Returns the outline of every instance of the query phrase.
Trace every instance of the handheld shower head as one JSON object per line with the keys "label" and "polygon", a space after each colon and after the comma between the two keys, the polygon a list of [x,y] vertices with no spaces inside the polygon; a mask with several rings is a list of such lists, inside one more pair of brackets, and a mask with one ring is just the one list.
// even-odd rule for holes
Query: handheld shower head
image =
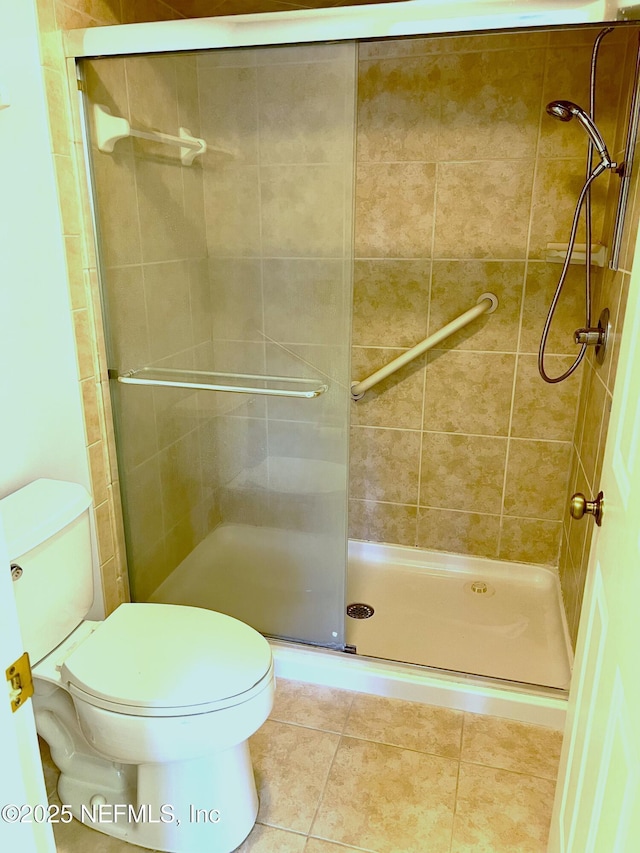
{"label": "handheld shower head", "polygon": [[613,168],[613,164],[601,134],[597,127],[586,111],[574,103],[569,101],[558,100],[550,102],[545,109],[549,115],[562,121],[567,122],[576,117],[589,136],[603,163],[606,168]]}

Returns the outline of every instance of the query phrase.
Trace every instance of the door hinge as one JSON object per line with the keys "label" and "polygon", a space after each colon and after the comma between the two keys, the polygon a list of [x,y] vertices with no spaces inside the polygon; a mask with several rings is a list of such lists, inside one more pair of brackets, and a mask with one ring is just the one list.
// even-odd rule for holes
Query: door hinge
{"label": "door hinge", "polygon": [[9,693],[11,704],[12,712],[14,712],[24,705],[27,699],[33,695],[34,690],[30,663],[28,653],[24,652],[10,667],[6,669],[6,679],[9,685]]}

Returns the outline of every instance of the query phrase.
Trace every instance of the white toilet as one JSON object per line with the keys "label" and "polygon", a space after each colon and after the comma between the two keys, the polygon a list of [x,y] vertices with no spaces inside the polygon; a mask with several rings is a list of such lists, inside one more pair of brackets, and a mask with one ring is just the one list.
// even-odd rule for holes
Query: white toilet
{"label": "white toilet", "polygon": [[14,587],[24,645],[30,656],[34,679],[34,708],[38,732],[49,744],[54,761],[61,771],[57,793],[77,818],[103,832],[144,847],[179,853],[229,853],[242,843],[256,820],[258,801],[247,740],[261,726],[272,709],[275,683],[271,650],[266,640],[252,628],[224,614],[193,607],[157,604],[123,604],[103,621],[83,621],[93,601],[92,566],[88,492],[77,484],[42,479],[36,481],[0,501],[11,562],[23,570]]}

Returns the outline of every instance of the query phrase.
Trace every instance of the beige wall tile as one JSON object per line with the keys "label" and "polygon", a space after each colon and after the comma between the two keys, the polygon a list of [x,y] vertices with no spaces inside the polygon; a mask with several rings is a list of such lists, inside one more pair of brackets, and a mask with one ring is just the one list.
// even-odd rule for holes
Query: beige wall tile
{"label": "beige wall tile", "polygon": [[522,299],[525,265],[521,262],[460,260],[433,262],[429,326],[430,335],[475,305],[482,293],[493,292],[499,300],[498,308],[491,314],[482,315],[464,329],[448,338],[438,346],[443,349],[454,348],[469,350],[515,352],[518,347],[518,330]]}
{"label": "beige wall tile", "polygon": [[[154,55],[126,57],[125,62],[125,70],[129,109],[129,116],[132,126],[144,129],[153,129],[172,134],[177,134],[179,124],[176,67],[176,58],[171,55]],[[152,153],[167,158],[175,159],[177,151],[143,139],[137,153],[145,152],[147,156]]]}
{"label": "beige wall tile", "polygon": [[355,254],[357,258],[423,258],[431,256],[435,178],[435,165],[427,163],[391,163],[369,164],[359,163],[357,167],[355,212],[356,218]]}
{"label": "beige wall tile", "polygon": [[100,247],[103,262],[107,267],[119,265],[140,263],[142,259],[138,205],[134,164],[134,160],[129,142],[122,141],[112,154],[95,153],[92,159],[95,181],[97,189],[96,198],[101,237]]}
{"label": "beige wall tile", "polygon": [[121,459],[123,466],[123,475],[137,465],[153,456],[158,450],[158,445],[154,405],[153,388],[129,386],[118,383],[115,392],[114,408],[118,421]]}
{"label": "beige wall tile", "polygon": [[[560,278],[562,265],[554,263],[528,261],[520,345],[521,352],[533,353],[538,351],[542,332],[550,305]],[[551,354],[571,354],[576,355],[579,349],[574,342],[574,332],[585,325],[584,278],[584,267],[579,265],[570,265],[550,329],[545,352]]]}
{"label": "beige wall tile", "polygon": [[418,490],[418,473],[420,450],[420,433],[411,431],[357,427],[351,429],[350,450],[350,490],[352,499],[379,500],[416,505]]}
{"label": "beige wall tile", "polygon": [[[442,853],[449,850],[457,774],[457,761],[384,744],[342,737],[312,829],[312,834],[334,839],[345,844],[356,844],[370,850],[401,850],[405,853],[422,853],[426,848],[432,853]],[[403,797],[396,796],[400,789]],[[366,810],[360,805],[367,802]]]}
{"label": "beige wall tile", "polygon": [[130,120],[130,116],[125,69],[125,60],[121,57],[102,57],[96,60],[84,60],[81,65],[84,78],[86,95],[91,104],[99,104],[109,109],[113,115],[121,116]]}
{"label": "beige wall tile", "polygon": [[[553,242],[566,244],[569,238],[575,207],[584,182],[584,159],[550,159],[538,158],[533,192],[529,241],[529,258],[544,258],[547,244]],[[601,241],[602,222],[607,186],[606,178],[602,177],[592,183],[593,236],[592,241],[596,243]],[[584,225],[582,219],[577,231],[576,241],[584,243]]]}
{"label": "beige wall tile", "polygon": [[69,112],[67,98],[66,80],[60,72],[46,66],[43,70],[45,85],[52,145],[52,149],[55,154],[66,155],[71,155],[72,136],[69,124]]}
{"label": "beige wall tile", "polygon": [[82,238],[78,235],[69,235],[64,238],[69,288],[72,309],[76,309],[87,308],[88,302],[88,296],[85,284],[85,278],[83,268],[82,243]]}
{"label": "beige wall tile", "polygon": [[570,442],[538,441],[510,439],[504,500],[504,510],[509,515],[542,519],[559,520],[563,518],[565,507],[565,495],[570,471],[571,457],[571,447]]}
{"label": "beige wall tile", "polygon": [[598,453],[604,416],[608,400],[607,392],[596,372],[591,370],[585,383],[586,403],[585,420],[581,440],[578,446],[578,450],[583,468],[588,482],[591,486],[591,490],[597,492],[598,484],[595,478]]}
{"label": "beige wall tile", "polygon": [[420,505],[450,509],[468,510],[481,507],[485,513],[500,513],[507,443],[506,438],[424,432],[422,451]]}
{"label": "beige wall tile", "polygon": [[349,500],[349,537],[357,539],[391,543],[410,546],[416,546],[416,507],[398,504],[359,500]]}
{"label": "beige wall tile", "polygon": [[[422,421],[425,358],[421,357],[400,369],[368,390],[362,399],[351,402],[351,425],[382,426],[406,429],[420,429]],[[404,351],[398,350],[355,347],[352,352],[352,374],[354,379],[364,379],[400,355]]]}
{"label": "beige wall tile", "polygon": [[244,166],[241,161],[240,165],[231,164],[214,170],[205,169],[204,179],[205,195],[205,211],[207,231],[207,244],[210,257],[259,257],[261,253],[260,232],[260,186],[258,169],[252,165]]}
{"label": "beige wall tile", "polygon": [[[592,29],[585,39],[586,43],[569,45],[551,44],[548,52],[543,99],[544,104],[556,99],[571,100],[584,108],[589,109],[589,83],[592,46],[599,29]],[[615,130],[622,69],[620,37],[613,33],[613,40],[606,36],[601,43],[598,58],[596,102],[597,106],[597,125],[608,145],[614,146]],[[575,121],[565,123],[543,114],[541,123],[539,155],[543,157],[586,157],[587,136]]]}
{"label": "beige wall tile", "polygon": [[140,23],[150,21],[169,20],[178,19],[183,17],[182,12],[174,10],[173,5],[178,5],[178,3],[171,4],[163,2],[160,0],[143,0],[134,4],[127,2],[127,0],[123,0],[121,22],[124,23]]}
{"label": "beige wall tile", "polygon": [[440,60],[442,100],[438,157],[444,160],[486,160],[501,153],[503,159],[532,158],[536,155],[544,65],[544,50],[519,47],[511,50],[464,52],[462,48]]}
{"label": "beige wall tile", "polygon": [[499,558],[504,560],[552,566],[557,565],[562,529],[562,522],[528,518],[516,518],[504,516],[502,520],[499,553]]}
{"label": "beige wall tile", "polygon": [[105,502],[95,507],[97,542],[101,565],[114,557],[114,544],[111,520],[111,510],[108,502]]}
{"label": "beige wall tile", "polygon": [[344,253],[343,217],[335,213],[343,210],[343,197],[350,175],[341,165],[323,164],[296,165],[287,166],[262,166],[260,170],[260,199],[262,252],[269,257],[312,257],[341,258]]}
{"label": "beige wall tile", "polygon": [[187,261],[177,261],[159,264],[146,264],[143,268],[144,291],[148,329],[150,359],[154,362],[193,347],[193,333],[191,320],[189,267]]}
{"label": "beige wall tile", "polygon": [[344,325],[345,303],[341,261],[331,259],[265,258],[262,263],[262,272],[264,307],[264,331],[268,337],[282,343],[325,344],[335,338],[337,329]]}
{"label": "beige wall tile", "polygon": [[100,411],[98,392],[99,388],[94,379],[90,378],[80,381],[87,442],[91,445],[102,438],[102,421]]}
{"label": "beige wall tile", "polygon": [[56,22],[56,7],[55,0],[37,0],[36,6],[37,12],[41,59],[43,66],[54,68],[59,70],[64,61],[64,57],[62,49],[62,35]]}
{"label": "beige wall tile", "polygon": [[54,161],[59,192],[63,231],[65,235],[81,234],[82,226],[80,215],[80,201],[76,176],[74,156],[54,154]]}
{"label": "beige wall tile", "polygon": [[107,463],[105,456],[105,446],[103,441],[99,441],[88,447],[90,469],[92,488],[92,494],[96,504],[100,504],[107,500],[109,496],[107,485],[110,480]]}
{"label": "beige wall tile", "polygon": [[[249,341],[260,339],[259,331],[262,327],[264,307],[262,293],[262,265],[259,259],[227,258],[210,258],[209,263],[212,309],[212,334],[218,348],[218,342],[226,340]],[[251,372],[260,372],[256,368]]]}
{"label": "beige wall tile", "polygon": [[445,350],[432,350],[428,353],[426,383],[426,401],[424,415],[424,428],[433,431],[502,435],[508,435],[516,355],[500,353],[476,353]]}
{"label": "beige wall tile", "polygon": [[[349,116],[346,108],[353,96],[353,75],[346,75],[342,62],[302,62],[277,65],[261,65],[257,83],[260,163],[265,164],[322,163],[340,163],[350,156],[352,135],[349,131]],[[278,53],[274,52],[273,61],[279,61]],[[309,51],[311,59],[314,51]]]}
{"label": "beige wall tile", "polygon": [[441,62],[439,57],[425,56],[389,58],[360,61],[358,80],[358,118],[357,153],[359,163],[389,161],[433,161],[439,156],[440,114],[441,96],[440,92]]}
{"label": "beige wall tile", "polygon": [[[475,555],[493,558],[497,557],[500,528],[500,515],[495,515],[420,507],[419,511],[416,543],[418,547],[433,550]],[[429,502],[429,495],[422,491],[421,500]]]}
{"label": "beige wall tile", "polygon": [[352,343],[356,346],[382,346],[412,347],[427,335],[431,265],[429,261],[417,260],[357,260],[354,266]]}
{"label": "beige wall tile", "polygon": [[130,266],[118,268],[108,268],[103,272],[111,340],[111,350],[114,360],[112,366],[122,372],[148,365],[151,360],[149,344],[149,333],[142,266]]}
{"label": "beige wall tile", "polygon": [[174,162],[160,161],[138,156],[135,159],[135,175],[142,255],[144,263],[182,259],[188,257],[190,236],[187,231],[185,214],[182,166],[179,161]]}
{"label": "beige wall tile", "polygon": [[[511,429],[511,436],[523,438],[552,439],[562,441],[571,441],[574,433],[582,376],[579,370],[561,383],[551,385],[543,381],[538,371],[537,357],[533,355],[519,355],[518,359],[515,391]],[[573,357],[547,356],[544,361],[545,370],[553,377],[562,375],[574,361]]]}
{"label": "beige wall tile", "polygon": [[534,171],[534,160],[488,161],[471,163],[439,163],[437,177],[437,206],[434,241],[434,258],[448,258],[520,259],[526,256],[529,210]]}
{"label": "beige wall tile", "polygon": [[[256,164],[258,160],[258,125],[257,70],[251,67],[217,67],[211,64],[213,60],[220,61],[215,50],[199,59],[199,94],[202,135],[210,144],[233,150],[237,156],[237,162],[247,166]],[[205,160],[207,171],[217,172],[217,164],[211,157]],[[248,54],[243,51],[239,58],[244,59]]]}
{"label": "beige wall tile", "polygon": [[72,313],[73,319],[77,353],[78,369],[80,379],[85,379],[96,375],[98,373],[94,359],[94,348],[91,322],[91,318],[87,309],[77,309]]}

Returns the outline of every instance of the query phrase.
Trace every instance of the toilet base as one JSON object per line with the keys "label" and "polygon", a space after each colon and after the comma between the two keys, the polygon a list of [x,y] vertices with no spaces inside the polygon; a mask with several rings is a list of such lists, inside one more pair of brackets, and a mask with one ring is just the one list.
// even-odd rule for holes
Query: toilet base
{"label": "toilet base", "polygon": [[61,801],[70,805],[74,817],[98,831],[121,838],[129,843],[169,853],[230,853],[241,844],[253,828],[258,813],[258,800],[247,740],[237,745],[200,759],[162,764],[144,764],[129,768],[137,772],[137,795],[129,801],[115,801],[112,790],[95,785],[91,791],[87,784],[61,775],[58,788]]}

